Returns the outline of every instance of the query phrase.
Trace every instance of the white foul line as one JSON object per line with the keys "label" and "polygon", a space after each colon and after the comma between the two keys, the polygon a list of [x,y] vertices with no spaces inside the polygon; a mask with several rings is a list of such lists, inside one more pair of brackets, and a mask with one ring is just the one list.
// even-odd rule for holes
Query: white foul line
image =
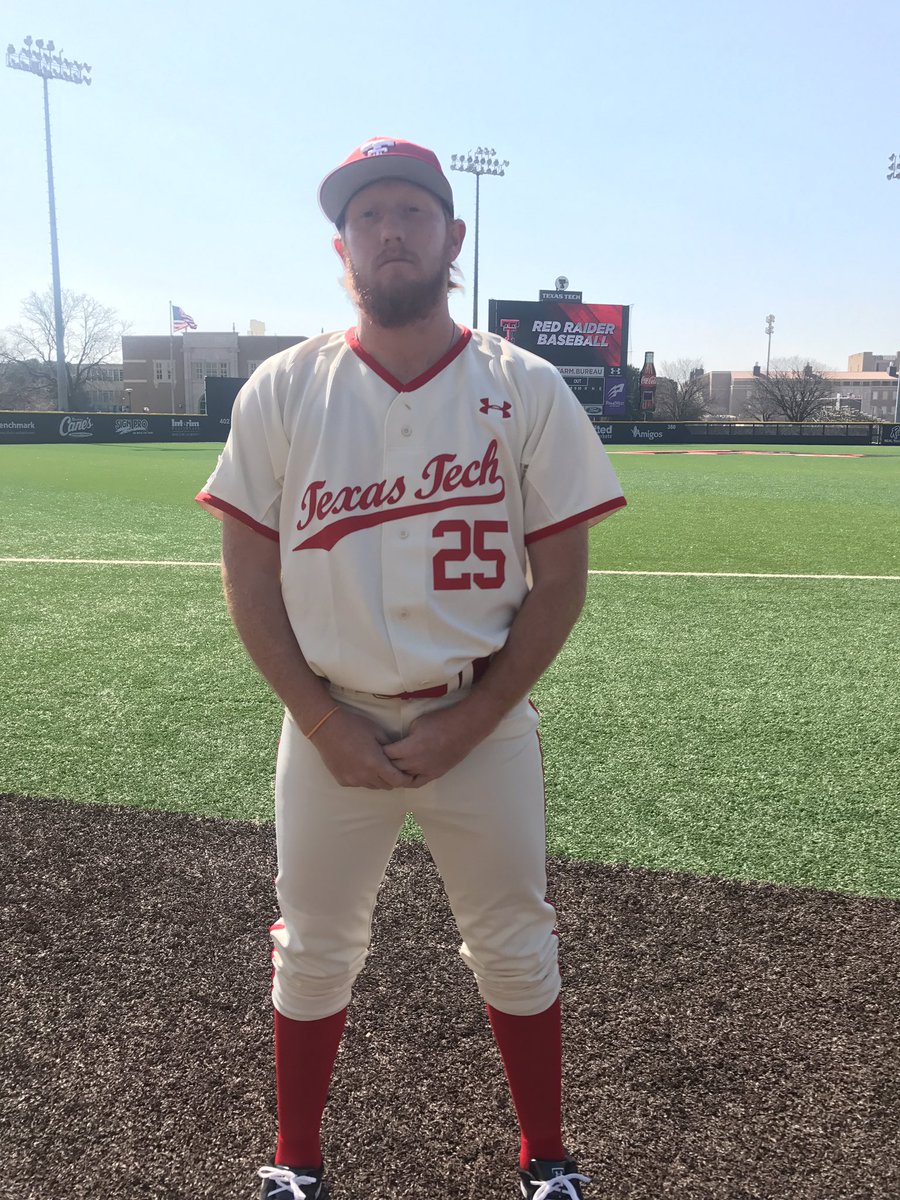
{"label": "white foul line", "polygon": [[74,558],[24,557],[0,557],[0,563],[13,564],[94,565],[127,566],[213,567],[218,567],[220,562],[168,560],[118,560]]}
{"label": "white foul line", "polygon": [[644,576],[667,577],[724,578],[773,579],[857,580],[900,581],[900,575],[861,575],[740,572],[665,571],[625,570],[615,570],[589,569],[588,575]]}
{"label": "white foul line", "polygon": [[[784,579],[886,581],[900,582],[900,575],[869,575],[793,573],[674,571],[627,570],[621,569],[589,569],[588,575],[709,578]],[[24,557],[0,557],[0,564],[89,565],[219,568],[219,561],[159,560],[121,560],[73,558]]]}

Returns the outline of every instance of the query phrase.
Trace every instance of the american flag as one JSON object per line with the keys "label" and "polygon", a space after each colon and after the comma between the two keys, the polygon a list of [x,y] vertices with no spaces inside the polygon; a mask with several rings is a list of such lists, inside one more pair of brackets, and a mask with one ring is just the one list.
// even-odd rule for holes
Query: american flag
{"label": "american flag", "polygon": [[197,325],[193,318],[189,315],[179,306],[172,305],[172,327],[174,332],[180,332],[186,329],[197,330]]}

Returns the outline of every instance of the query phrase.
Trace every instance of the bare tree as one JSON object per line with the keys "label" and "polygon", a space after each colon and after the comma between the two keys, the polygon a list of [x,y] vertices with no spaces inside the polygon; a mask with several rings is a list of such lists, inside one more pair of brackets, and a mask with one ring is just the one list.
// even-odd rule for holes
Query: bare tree
{"label": "bare tree", "polygon": [[[121,338],[128,328],[114,309],[106,307],[90,296],[63,289],[62,304],[66,365],[70,399],[83,398],[99,367],[115,359],[121,348]],[[55,396],[57,352],[53,292],[49,289],[41,294],[32,292],[22,304],[22,323],[8,329],[9,342],[0,352],[0,362],[19,364],[25,369],[32,393]]]}
{"label": "bare tree", "polygon": [[784,356],[771,359],[770,371],[790,372],[788,371],[801,371],[808,368],[822,376],[830,368],[819,360],[797,356]]}
{"label": "bare tree", "polygon": [[756,421],[765,422],[776,421],[783,416],[776,397],[770,390],[758,387],[756,378],[747,400],[740,410],[740,415],[745,418]]}
{"label": "bare tree", "polygon": [[763,374],[756,377],[750,399],[746,407],[747,413],[763,420],[786,420],[792,422],[800,422],[820,419],[826,404],[832,393],[833,385],[823,374],[820,363],[815,365],[808,361],[801,366],[797,365],[800,360],[794,360],[790,366],[781,365],[767,375]]}
{"label": "bare tree", "polygon": [[626,385],[626,420],[635,421],[641,419],[640,370],[636,367],[626,363],[624,370]]}
{"label": "bare tree", "polygon": [[35,388],[33,373],[38,367],[37,363],[25,363],[9,358],[2,343],[0,343],[0,411],[37,411],[54,409],[55,401],[41,387]]}
{"label": "bare tree", "polygon": [[886,424],[892,422],[854,408],[845,404],[838,407],[829,401],[821,415],[822,420],[831,423],[849,423]]}
{"label": "bare tree", "polygon": [[661,376],[658,381],[656,399],[656,419],[679,421],[702,420],[708,413],[708,401],[703,382],[704,369],[701,360],[694,358],[682,357],[676,360],[661,363]]}

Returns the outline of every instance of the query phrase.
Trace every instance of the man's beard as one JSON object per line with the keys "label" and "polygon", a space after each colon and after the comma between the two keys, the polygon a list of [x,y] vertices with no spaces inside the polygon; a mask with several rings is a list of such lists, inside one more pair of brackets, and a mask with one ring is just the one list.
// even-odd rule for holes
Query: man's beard
{"label": "man's beard", "polygon": [[441,265],[429,278],[411,282],[395,282],[385,285],[375,281],[366,287],[350,261],[346,265],[346,285],[357,307],[375,324],[386,329],[397,329],[427,318],[434,310],[446,292],[448,279],[447,268]]}

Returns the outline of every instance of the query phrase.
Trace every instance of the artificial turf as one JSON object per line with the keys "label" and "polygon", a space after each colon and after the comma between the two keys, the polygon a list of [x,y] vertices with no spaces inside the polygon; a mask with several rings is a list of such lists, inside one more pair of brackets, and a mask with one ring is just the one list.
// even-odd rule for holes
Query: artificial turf
{"label": "artificial turf", "polygon": [[111,444],[91,446],[46,445],[31,447],[0,446],[0,504],[5,517],[0,530],[0,556],[32,556],[195,560],[216,558],[219,526],[192,500],[214,467],[221,445],[150,445],[123,446]]}
{"label": "artificial turf", "polygon": [[[899,582],[592,576],[586,610],[566,648],[535,691],[543,722],[551,850],[580,858],[898,896],[895,697],[900,651],[893,635]],[[214,568],[0,563],[3,746],[0,755],[0,790],[258,820],[272,816],[272,757],[280,723],[278,706],[249,664],[228,622]],[[630,505],[591,533],[592,565],[602,569],[899,574],[895,533],[900,484],[900,456],[887,450],[860,459],[665,455],[615,456]],[[215,462],[217,447],[48,447],[0,447],[1,556],[216,561],[219,526],[191,500]]]}
{"label": "artificial turf", "polygon": [[[900,574],[900,549],[895,534],[900,507],[900,452],[891,448],[867,447],[860,457],[842,457],[842,448],[806,446],[795,456],[784,446],[771,453],[713,455],[613,453],[612,461],[628,499],[628,507],[603,524],[592,538],[591,567],[617,569]],[[191,501],[212,470],[221,447],[212,445],[170,446],[132,445],[0,447],[0,556],[21,556],[209,560],[218,556],[218,524]]]}
{"label": "artificial turf", "polygon": [[612,460],[629,502],[622,521],[610,521],[602,539],[594,538],[591,566],[624,569],[860,574],[900,574],[900,547],[894,534],[900,514],[900,455],[891,449],[871,449],[861,458],[847,458],[806,447],[803,454],[731,454],[723,456],[613,453]]}
{"label": "artificial turf", "polygon": [[747,879],[762,879],[900,897],[900,812],[897,807],[896,769],[900,740],[895,719],[900,650],[885,632],[897,602],[898,584],[889,582],[603,577],[591,583],[586,609],[573,636],[537,690],[543,721],[551,849],[571,856]]}

